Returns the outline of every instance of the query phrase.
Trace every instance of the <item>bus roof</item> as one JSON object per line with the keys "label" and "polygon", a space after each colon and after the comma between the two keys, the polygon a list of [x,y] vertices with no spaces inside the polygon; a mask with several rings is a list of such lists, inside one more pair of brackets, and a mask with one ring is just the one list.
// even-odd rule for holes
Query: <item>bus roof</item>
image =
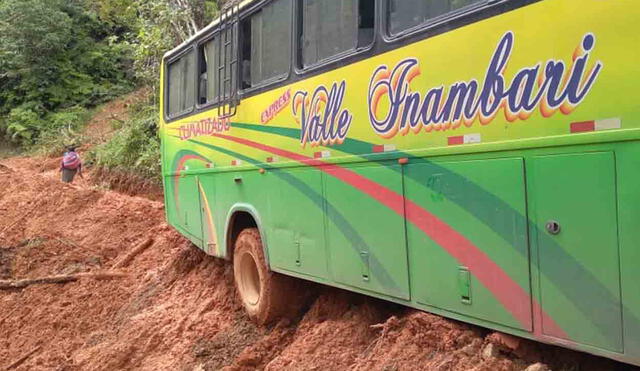
{"label": "bus roof", "polygon": [[[178,52],[198,38],[204,34],[207,33],[213,29],[219,24],[220,20],[220,16],[219,16],[215,19],[208,25],[199,31],[188,39],[169,51],[164,54],[163,58],[166,58]],[[237,5],[239,11],[251,4],[261,0],[229,0],[220,12],[221,15],[228,11],[231,6]]]}

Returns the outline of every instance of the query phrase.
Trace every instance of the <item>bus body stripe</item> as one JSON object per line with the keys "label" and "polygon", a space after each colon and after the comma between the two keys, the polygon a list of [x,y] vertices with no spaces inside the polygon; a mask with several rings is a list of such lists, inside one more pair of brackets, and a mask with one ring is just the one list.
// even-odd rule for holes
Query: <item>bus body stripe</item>
{"label": "bus body stripe", "polygon": [[[591,306],[580,293],[579,285],[584,285],[591,288],[592,295],[602,302],[613,302],[617,300],[599,280],[577,260],[567,253],[554,240],[546,240],[547,244],[555,245],[558,259],[575,273],[574,281],[575,287],[560,286],[565,297],[575,305],[575,309],[579,311],[595,325],[602,336],[610,338],[609,324],[598,319],[591,310]],[[450,175],[461,184],[465,184],[468,188],[466,193],[472,193],[484,200],[486,204],[494,205],[495,209],[505,210],[508,214],[505,218],[517,220],[526,225],[533,235],[540,231],[540,227],[533,221],[490,192],[477,185],[460,175],[449,170],[437,163],[421,157],[417,157],[401,151],[395,152],[401,156],[407,156],[413,164],[425,164]],[[488,220],[485,208],[477,207],[482,203],[465,203],[463,198],[452,197],[450,201],[462,208],[497,234],[511,245],[514,245],[513,234]],[[342,145],[336,148],[345,153],[361,157],[366,161],[370,161],[384,166],[388,166],[384,159],[369,159],[365,156],[371,151],[371,143],[347,137]],[[233,127],[295,139],[299,138],[299,129],[280,127],[263,127],[258,125],[245,123],[234,123]],[[627,309],[625,323],[640,324],[640,319],[631,310]],[[566,280],[563,276],[546,272],[539,272],[552,282]],[[542,231],[539,235],[547,239],[546,232]],[[420,180],[408,173],[408,177],[418,181]],[[546,322],[544,328],[552,328]],[[534,303],[534,311],[540,311],[535,308],[538,304]],[[426,184],[422,184],[426,188],[431,188]]]}
{"label": "bus body stripe", "polygon": [[179,195],[179,182],[180,174],[183,170],[184,165],[187,161],[192,160],[199,160],[205,162],[209,162],[208,160],[200,155],[194,153],[190,153],[179,157],[175,164],[174,171],[178,175],[174,176],[173,182],[174,200],[176,206],[176,210],[180,210]]}
{"label": "bus body stripe", "polygon": [[[372,250],[364,239],[350,223],[346,217],[330,202],[320,194],[303,182],[290,174],[286,172],[279,171],[274,173],[279,177],[311,200],[319,209],[324,210],[325,204],[327,209],[327,215],[345,237],[348,240],[353,242],[353,246],[357,251],[357,246],[361,246],[366,247],[367,251]],[[217,146],[194,140],[190,140],[190,142],[230,156],[239,158],[249,163],[271,171],[274,168],[248,156]],[[394,291],[399,291],[400,288],[374,254],[369,256],[371,265],[380,273],[380,283],[384,286]]]}
{"label": "bus body stripe", "polygon": [[[403,217],[406,204],[406,219],[422,231],[450,254],[467,267],[480,281],[525,328],[531,327],[530,303],[533,303],[533,309],[542,313],[544,323],[546,328],[556,334],[561,334],[566,337],[564,330],[548,315],[544,312],[543,308],[498,265],[489,258],[485,253],[466,238],[437,217],[410,200],[406,200],[403,196],[385,187],[340,166],[278,148],[241,138],[220,134],[214,134],[214,136],[297,161],[314,167],[362,191]],[[527,303],[525,308],[517,303],[522,302]],[[534,333],[539,334],[539,329],[535,328]]]}

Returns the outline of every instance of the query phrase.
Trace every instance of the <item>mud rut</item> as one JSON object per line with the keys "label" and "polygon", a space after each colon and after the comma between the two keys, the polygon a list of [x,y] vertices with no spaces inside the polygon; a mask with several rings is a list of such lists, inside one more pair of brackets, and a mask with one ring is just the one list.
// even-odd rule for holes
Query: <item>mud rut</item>
{"label": "mud rut", "polygon": [[[21,289],[0,290],[0,369],[35,370],[247,370],[251,369],[334,370],[524,370],[544,370],[543,362],[555,370],[603,370],[626,369],[625,365],[561,349],[499,336],[487,330],[334,289],[317,287],[317,297],[301,315],[268,328],[261,328],[248,321],[235,297],[231,265],[204,255],[165,224],[163,204],[143,197],[133,197],[102,189],[89,180],[66,186],[57,180],[57,159],[13,158],[0,161],[0,280],[31,278],[56,275],[78,275],[84,278],[63,284],[34,284]],[[86,278],[86,274],[115,271],[123,274],[115,279]]]}

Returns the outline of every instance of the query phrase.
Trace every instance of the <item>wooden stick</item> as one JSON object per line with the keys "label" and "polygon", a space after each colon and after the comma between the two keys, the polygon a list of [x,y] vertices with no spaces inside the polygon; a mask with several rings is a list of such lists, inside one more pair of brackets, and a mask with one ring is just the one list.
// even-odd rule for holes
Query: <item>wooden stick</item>
{"label": "wooden stick", "polygon": [[19,366],[23,363],[34,354],[40,350],[41,346],[40,345],[31,350],[31,351],[12,363],[3,370],[10,370],[15,368]]}
{"label": "wooden stick", "polygon": [[34,284],[62,284],[70,282],[74,282],[86,278],[100,280],[107,280],[126,277],[126,274],[117,272],[99,272],[95,273],[81,273],[69,275],[61,275],[18,280],[0,280],[0,290],[21,289]]}
{"label": "wooden stick", "polygon": [[112,271],[108,271],[106,272],[96,272],[78,273],[74,275],[79,279],[93,279],[102,281],[115,279],[128,277],[129,275],[125,273],[118,272]]}
{"label": "wooden stick", "polygon": [[155,243],[153,238],[147,238],[146,240],[139,244],[130,252],[119,261],[114,264],[112,268],[115,269],[123,268],[129,265],[132,260],[143,252]]}
{"label": "wooden stick", "polygon": [[68,246],[77,248],[82,249],[82,247],[69,240],[64,239],[60,238],[55,238],[57,241]]}

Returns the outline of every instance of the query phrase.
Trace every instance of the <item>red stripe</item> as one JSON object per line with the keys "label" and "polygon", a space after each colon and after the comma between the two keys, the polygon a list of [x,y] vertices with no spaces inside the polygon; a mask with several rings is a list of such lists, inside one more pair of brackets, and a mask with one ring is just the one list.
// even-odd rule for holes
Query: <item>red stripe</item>
{"label": "red stripe", "polygon": [[[291,159],[316,168],[360,190],[403,217],[406,210],[406,219],[418,228],[455,258],[463,265],[469,267],[471,272],[502,304],[526,329],[532,327],[531,301],[535,310],[542,314],[543,320],[548,331],[566,337],[565,333],[550,316],[542,311],[541,306],[516,282],[482,250],[439,218],[412,201],[397,193],[360,175],[342,167],[278,148],[244,139],[215,133],[214,136],[262,150],[273,154]],[[536,333],[541,329],[537,328]]]}
{"label": "red stripe", "polygon": [[459,145],[464,144],[464,136],[456,136],[452,137],[448,137],[448,145]]}
{"label": "red stripe", "polygon": [[179,200],[179,179],[180,174],[184,169],[184,164],[188,161],[193,159],[197,159],[203,161],[208,161],[200,156],[194,155],[184,155],[179,161],[176,168],[176,176],[174,176],[174,199],[176,206],[177,211],[180,209]]}
{"label": "red stripe", "polygon": [[586,121],[582,122],[579,122],[571,123],[570,130],[571,133],[588,132],[595,131],[595,121]]}

